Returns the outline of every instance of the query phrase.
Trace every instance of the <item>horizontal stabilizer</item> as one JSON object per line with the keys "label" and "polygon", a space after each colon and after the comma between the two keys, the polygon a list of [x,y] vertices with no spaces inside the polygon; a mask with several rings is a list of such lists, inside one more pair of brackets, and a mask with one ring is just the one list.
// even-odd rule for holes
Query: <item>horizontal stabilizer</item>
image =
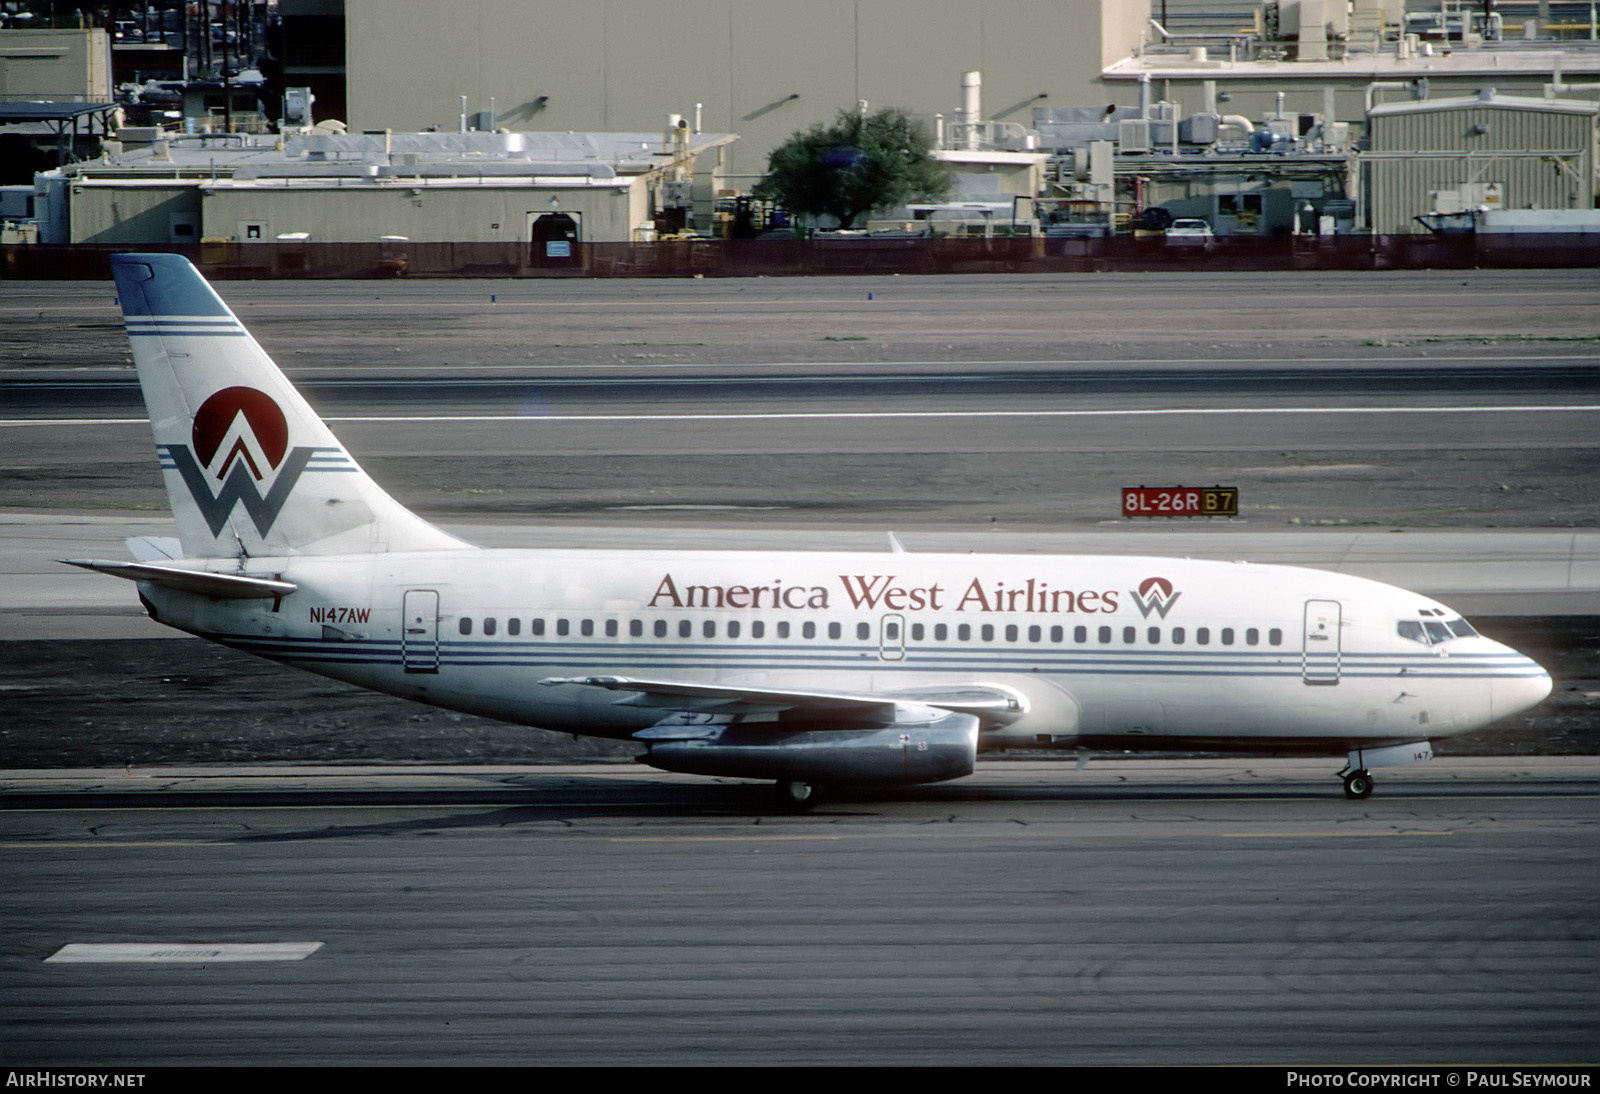
{"label": "horizontal stabilizer", "polygon": [[216,573],[145,563],[132,563],[96,560],[68,559],[64,563],[137,582],[145,582],[185,592],[224,599],[274,599],[294,592],[298,586],[290,582],[241,575]]}

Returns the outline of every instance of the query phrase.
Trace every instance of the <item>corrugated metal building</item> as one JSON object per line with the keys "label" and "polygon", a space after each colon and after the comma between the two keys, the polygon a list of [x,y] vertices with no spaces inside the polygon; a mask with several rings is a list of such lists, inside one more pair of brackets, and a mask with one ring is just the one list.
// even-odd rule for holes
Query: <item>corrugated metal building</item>
{"label": "corrugated metal building", "polygon": [[1596,142],[1600,103],[1571,100],[1504,96],[1487,89],[1472,97],[1390,103],[1374,107],[1368,116],[1370,150],[1361,156],[1365,175],[1364,193],[1373,230],[1380,235],[1419,231],[1415,217],[1431,213],[1452,213],[1475,209],[1586,209],[1595,207]]}

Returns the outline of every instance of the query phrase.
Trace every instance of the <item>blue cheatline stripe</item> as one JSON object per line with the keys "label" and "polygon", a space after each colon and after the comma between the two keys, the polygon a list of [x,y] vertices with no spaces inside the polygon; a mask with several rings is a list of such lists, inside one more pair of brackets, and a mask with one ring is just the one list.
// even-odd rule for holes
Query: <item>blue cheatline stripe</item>
{"label": "blue cheatline stripe", "polygon": [[[1286,654],[1273,663],[1262,658],[1176,661],[1147,656],[1103,655],[1088,657],[1061,655],[1022,658],[1001,654],[975,662],[969,650],[958,661],[953,655],[938,659],[915,655],[908,661],[880,662],[873,647],[848,647],[837,653],[803,649],[785,650],[757,647],[720,649],[712,662],[705,646],[627,647],[604,643],[545,643],[447,640],[436,643],[412,643],[412,651],[437,655],[441,666],[506,668],[619,663],[668,669],[835,671],[846,669],[883,672],[886,667],[919,674],[1043,671],[1071,675],[1103,675],[1161,677],[1207,677],[1300,678],[1303,669],[1298,654]],[[394,640],[335,640],[263,638],[215,635],[208,636],[268,657],[329,663],[400,664],[401,643]],[[1475,655],[1476,664],[1433,665],[1411,661],[1375,660],[1368,664],[1341,664],[1340,676],[1353,679],[1395,679],[1404,668],[1406,678],[1457,679],[1525,678],[1540,675],[1540,670],[1523,667],[1526,662],[1501,655]]]}

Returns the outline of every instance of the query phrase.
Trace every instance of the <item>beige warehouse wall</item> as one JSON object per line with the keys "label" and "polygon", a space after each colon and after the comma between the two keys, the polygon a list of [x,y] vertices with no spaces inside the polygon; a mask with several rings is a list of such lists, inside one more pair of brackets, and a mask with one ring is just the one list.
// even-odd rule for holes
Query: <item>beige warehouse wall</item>
{"label": "beige warehouse wall", "polygon": [[658,130],[669,111],[692,116],[695,102],[703,104],[703,130],[741,135],[730,157],[730,173],[761,173],[769,150],[797,129],[828,121],[863,98],[874,107],[897,106],[928,119],[959,107],[961,73],[982,70],[985,115],[1027,123],[1034,105],[1092,105],[1138,98],[1136,86],[1112,94],[1098,82],[1103,56],[1123,57],[1139,41],[1150,0],[996,0],[983,6],[941,0],[818,0],[799,6],[777,0],[592,0],[583,4],[513,0],[463,0],[446,8],[419,0],[346,0],[349,123],[353,129],[456,127],[462,94],[475,115],[494,98],[499,126],[530,130]]}
{"label": "beige warehouse wall", "polygon": [[643,184],[626,191],[612,190],[577,191],[498,187],[438,187],[414,196],[409,188],[220,188],[204,197],[202,232],[206,238],[235,239],[241,222],[264,223],[263,239],[270,240],[284,233],[308,232],[314,242],[375,242],[384,235],[402,235],[416,242],[493,241],[527,241],[529,219],[553,211],[548,199],[555,195],[560,211],[579,216],[585,242],[630,240],[632,226],[644,218]]}
{"label": "beige warehouse wall", "polygon": [[195,185],[178,183],[171,186],[76,186],[71,199],[69,237],[72,243],[129,244],[164,243],[169,239],[170,219],[173,214],[196,216],[199,211],[199,199]]}

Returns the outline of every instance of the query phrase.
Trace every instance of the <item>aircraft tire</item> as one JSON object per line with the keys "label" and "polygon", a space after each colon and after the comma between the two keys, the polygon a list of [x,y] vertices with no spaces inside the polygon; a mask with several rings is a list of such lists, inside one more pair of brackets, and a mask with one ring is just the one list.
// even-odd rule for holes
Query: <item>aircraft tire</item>
{"label": "aircraft tire", "polygon": [[804,812],[814,808],[821,796],[822,788],[819,784],[802,780],[779,780],[774,787],[775,798],[784,810],[790,812]]}
{"label": "aircraft tire", "polygon": [[1363,770],[1349,772],[1343,779],[1346,796],[1354,800],[1363,800],[1370,796],[1373,788],[1373,780],[1369,771]]}

